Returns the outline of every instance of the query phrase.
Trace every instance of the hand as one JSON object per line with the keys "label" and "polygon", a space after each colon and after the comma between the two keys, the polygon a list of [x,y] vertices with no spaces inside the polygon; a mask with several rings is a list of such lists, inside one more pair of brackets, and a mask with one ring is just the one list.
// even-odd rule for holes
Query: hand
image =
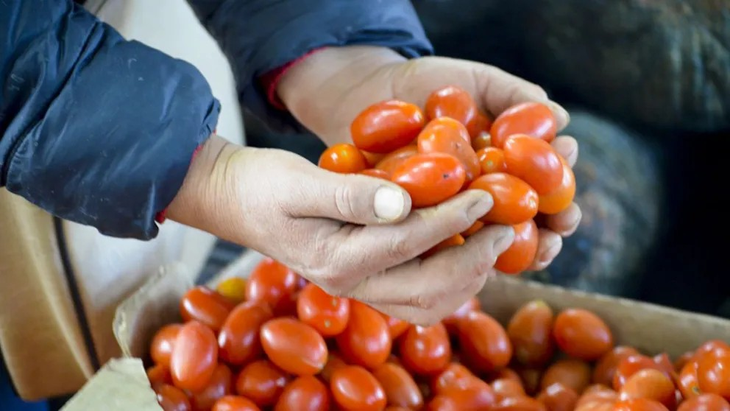
{"label": "hand", "polygon": [[494,264],[497,257],[511,245],[514,235],[512,228],[499,226],[488,227],[470,238],[465,245],[446,250],[422,261],[418,256],[443,240],[465,230],[492,208],[492,198],[488,193],[474,190],[465,192],[434,208],[411,211],[410,196],[394,183],[365,176],[335,174],[316,167],[301,157],[282,151],[238,147],[213,136],[193,163],[182,188],[168,210],[170,219],[205,230],[225,239],[250,247],[280,261],[332,294],[360,300],[387,314],[418,324],[431,324],[450,314],[480,290],[488,277],[495,275]]}
{"label": "hand", "polygon": [[[409,61],[389,49],[374,47],[344,47],[326,49],[316,53],[292,68],[282,79],[277,90],[279,95],[294,116],[328,145],[344,142],[351,142],[349,126],[358,113],[371,104],[393,98],[413,103],[423,107],[429,94],[436,89],[450,85],[457,85],[471,93],[482,110],[494,117],[515,104],[531,101],[544,103],[551,107],[561,130],[569,123],[569,115],[561,106],[550,100],[542,88],[491,66],[467,61],[434,57],[421,58]],[[561,250],[563,237],[570,235],[576,230],[581,218],[580,208],[574,203],[566,211],[546,219],[545,228],[541,228],[538,254],[530,270],[541,270],[548,266]],[[578,157],[578,145],[572,137],[563,136],[556,139],[552,145],[573,167]]]}

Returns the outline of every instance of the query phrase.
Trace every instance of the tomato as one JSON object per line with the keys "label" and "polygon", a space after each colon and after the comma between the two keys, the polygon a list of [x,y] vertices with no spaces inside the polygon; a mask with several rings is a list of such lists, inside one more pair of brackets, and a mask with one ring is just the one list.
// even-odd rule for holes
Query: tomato
{"label": "tomato", "polygon": [[420,257],[424,259],[430,257],[439,252],[454,246],[460,246],[464,244],[465,240],[463,236],[459,234],[457,234],[444,240],[422,254]]}
{"label": "tomato", "polygon": [[490,117],[479,111],[476,116],[466,125],[472,141],[472,145],[475,150],[486,147],[491,146],[491,137],[489,133],[493,123]]}
{"label": "tomato", "polygon": [[528,395],[534,395],[539,392],[540,384],[542,377],[542,369],[537,367],[532,367],[518,366],[514,368],[518,374]]}
{"label": "tomato", "polygon": [[495,403],[495,394],[489,385],[485,382],[475,377],[467,377],[456,384],[445,387],[440,395],[452,398],[457,405],[457,409],[462,410],[490,410]]}
{"label": "tomato", "polygon": [[216,292],[230,301],[235,304],[242,303],[245,299],[245,288],[246,280],[239,277],[231,277],[221,281],[216,287]]}
{"label": "tomato", "polygon": [[543,366],[552,358],[554,351],[554,343],[552,339],[552,328],[554,320],[553,310],[543,300],[535,300],[523,305],[511,318],[507,327],[507,332],[514,350],[514,357],[519,363],[529,366]]}
{"label": "tomato", "polygon": [[685,399],[689,399],[700,395],[701,393],[699,386],[698,369],[698,362],[691,360],[683,367],[678,377],[677,384],[680,391]]}
{"label": "tomato", "polygon": [[697,371],[699,387],[702,392],[707,393],[713,393],[721,396],[726,399],[730,399],[730,349],[726,348],[716,348],[716,349],[697,358]]}
{"label": "tomato", "polygon": [[392,174],[392,181],[398,184],[410,194],[413,207],[418,208],[433,206],[445,201],[459,192],[465,181],[465,174],[464,169],[459,160],[451,155],[439,153],[432,153],[428,154],[416,154],[405,160]]}
{"label": "tomato", "polygon": [[460,411],[459,406],[456,399],[443,395],[438,395],[429,402],[427,406],[427,411]]}
{"label": "tomato", "polygon": [[592,380],[593,384],[602,384],[608,386],[612,386],[615,373],[619,363],[622,359],[632,355],[639,355],[638,351],[632,347],[622,346],[617,346],[602,356],[596,364],[593,371]]}
{"label": "tomato", "polygon": [[362,155],[365,157],[368,167],[373,167],[384,158],[386,154],[380,153],[372,153],[365,151],[361,151]]}
{"label": "tomato", "polygon": [[538,395],[537,400],[544,404],[547,410],[548,411],[572,411],[574,410],[578,400],[578,394],[572,389],[558,382],[548,386]]}
{"label": "tomato", "polygon": [[342,144],[334,145],[326,149],[319,158],[318,167],[337,173],[348,174],[352,174],[361,172],[367,168],[368,164],[365,157],[358,148],[350,144]]}
{"label": "tomato", "polygon": [[621,401],[615,404],[613,410],[616,411],[668,411],[667,407],[656,401],[651,400],[642,398],[636,398],[638,399],[633,399]]}
{"label": "tomato", "polygon": [[515,234],[513,242],[509,248],[498,257],[495,263],[494,268],[506,274],[518,274],[528,269],[535,259],[538,247],[539,233],[536,223],[532,219],[525,222],[513,226]]}
{"label": "tomato", "polygon": [[292,318],[282,317],[270,320],[261,326],[260,337],[264,351],[272,362],[285,371],[298,376],[307,375],[313,375],[319,373],[325,365],[328,357],[328,350],[323,337],[312,327],[298,320]]}
{"label": "tomato", "polygon": [[683,354],[679,357],[677,358],[673,364],[674,370],[678,373],[684,368],[685,364],[692,360],[694,356],[694,352],[692,351],[688,351]]}
{"label": "tomato", "polygon": [[663,353],[655,356],[651,359],[658,365],[659,370],[663,372],[671,381],[676,381],[678,376],[674,369],[674,367],[667,353]]}
{"label": "tomato", "polygon": [[390,181],[390,175],[388,172],[381,170],[373,168],[374,169],[369,169],[363,170],[360,174],[389,181]]}
{"label": "tomato", "polygon": [[475,378],[471,371],[463,365],[456,363],[451,363],[437,376],[431,381],[430,388],[433,393],[437,395],[442,394],[446,389],[455,385],[460,385],[464,379]]}
{"label": "tomato", "polygon": [[153,338],[150,349],[151,357],[155,364],[163,365],[169,369],[171,354],[177,337],[182,325],[180,324],[171,324],[163,327],[158,331]]}
{"label": "tomato", "polygon": [[248,399],[243,397],[235,396],[226,396],[217,401],[211,411],[260,411],[260,408],[254,403]]}
{"label": "tomato", "polygon": [[591,312],[583,309],[566,309],[559,314],[555,320],[553,334],[557,344],[560,349],[570,356],[588,361],[596,360],[613,348],[613,336],[610,330],[603,320]]}
{"label": "tomato", "polygon": [[455,86],[447,86],[432,92],[427,99],[425,109],[427,117],[432,120],[444,117],[450,118],[465,126],[471,123],[478,114],[477,106],[471,95],[462,88]]}
{"label": "tomato", "polygon": [[614,391],[604,386],[594,386],[587,389],[579,399],[576,405],[576,411],[612,411],[613,405],[618,400],[618,394]]}
{"label": "tomato", "polygon": [[494,318],[480,311],[472,311],[457,323],[459,342],[468,364],[475,369],[484,372],[490,372],[505,367],[509,362],[512,356],[512,346],[505,330]]}
{"label": "tomato", "polygon": [[591,374],[591,369],[590,365],[583,361],[575,359],[562,359],[554,363],[544,371],[541,381],[541,388],[544,389],[555,383],[560,383],[565,386],[574,390],[575,392],[580,393],[590,384]]}
{"label": "tomato", "polygon": [[330,385],[331,391],[336,403],[345,410],[360,411],[381,410],[385,408],[387,402],[385,392],[383,388],[376,378],[370,372],[363,368],[358,366],[348,366],[337,370],[333,373]]}
{"label": "tomato", "polygon": [[446,328],[449,333],[457,333],[456,324],[458,320],[466,316],[469,312],[481,310],[481,303],[477,297],[472,297],[463,304],[453,313],[442,320],[442,322]]}
{"label": "tomato", "polygon": [[391,353],[392,343],[388,326],[385,320],[381,314],[365,304],[352,300],[351,305],[350,318],[345,331],[336,337],[336,343],[344,358],[350,363],[363,366],[372,369],[384,363]]}
{"label": "tomato", "polygon": [[673,408],[676,402],[675,387],[673,382],[661,371],[654,369],[645,369],[637,372],[627,379],[619,393],[619,400],[626,400],[640,398],[644,398],[657,401],[668,407]]}
{"label": "tomato", "polygon": [[275,406],[273,411],[329,411],[330,407],[329,392],[328,388],[319,380],[315,377],[311,376],[303,376],[297,378],[286,386]]}
{"label": "tomato", "polygon": [[410,326],[408,322],[389,316],[385,314],[381,313],[382,316],[385,320],[392,340],[396,339],[406,332]]}
{"label": "tomato", "polygon": [[495,380],[490,384],[495,394],[496,401],[499,402],[507,398],[525,396],[527,395],[521,383],[512,379],[504,378]]}
{"label": "tomato", "polygon": [[[637,372],[643,369],[653,369],[662,371],[659,365],[654,362],[651,358],[641,355],[631,355],[624,358],[619,362],[614,375],[613,383],[613,387],[616,391],[620,391],[627,379]],[[672,378],[668,374],[667,377]]]}
{"label": "tomato", "polygon": [[730,346],[726,343],[720,340],[710,340],[701,345],[695,352],[693,360],[697,360],[703,356],[707,354],[715,351],[718,349],[724,349],[722,350],[730,349]]}
{"label": "tomato", "polygon": [[482,174],[488,174],[498,172],[506,172],[507,170],[504,152],[500,149],[492,147],[485,147],[476,152]]}
{"label": "tomato", "polygon": [[416,145],[410,145],[394,151],[388,154],[380,161],[376,164],[375,168],[385,172],[391,176],[400,165],[406,160],[416,154],[418,154],[418,149]]}
{"label": "tomato", "polygon": [[730,411],[730,403],[718,395],[709,393],[707,394],[703,394],[685,401],[680,405],[677,411]]}
{"label": "tomato", "polygon": [[178,334],[171,356],[170,367],[174,385],[182,389],[194,392],[201,390],[206,386],[216,369],[218,358],[218,347],[215,336],[211,329],[200,322],[193,320],[182,326]]}
{"label": "tomato", "polygon": [[168,385],[172,384],[172,378],[169,369],[165,366],[159,364],[154,366],[147,369],[146,373],[152,389],[159,385],[168,384]]}
{"label": "tomato", "polygon": [[267,304],[263,302],[248,301],[237,306],[231,313],[224,324],[218,337],[219,353],[221,359],[233,365],[240,365],[245,364],[261,356],[262,351],[259,334],[260,326],[273,317],[271,310]]}
{"label": "tomato", "polygon": [[282,392],[287,382],[287,377],[285,373],[270,362],[266,360],[260,360],[251,363],[244,367],[239,374],[236,381],[236,393],[249,399],[259,406],[263,407],[275,404]]}
{"label": "tomato", "polygon": [[544,404],[535,399],[528,397],[511,397],[500,402],[493,406],[490,410],[497,411],[548,411]]}
{"label": "tomato", "polygon": [[394,405],[404,407],[410,409],[419,409],[423,406],[424,402],[422,394],[412,376],[401,366],[391,363],[385,363],[376,368],[373,372],[373,376],[377,379],[383,388],[389,405]]}
{"label": "tomato", "polygon": [[316,330],[324,337],[330,337],[338,334],[345,330],[349,317],[350,305],[349,299],[336,297],[330,295],[314,284],[309,284],[300,292],[297,302],[297,311],[299,319]]}
{"label": "tomato", "polygon": [[555,139],[557,130],[557,126],[556,121],[552,112],[546,105],[534,102],[527,102],[511,107],[496,118],[491,128],[492,143],[494,147],[502,148],[509,137],[516,134],[524,134],[541,139],[549,143]]}
{"label": "tomato", "polygon": [[191,404],[193,409],[199,411],[207,411],[211,409],[218,400],[227,395],[231,394],[231,389],[233,376],[231,370],[225,364],[218,364],[208,384],[199,392],[192,394],[191,399]]}
{"label": "tomato", "polygon": [[[490,383],[500,379],[508,379],[516,382],[523,386],[523,381],[519,374],[514,370],[510,368],[503,368],[498,371],[494,372],[488,374],[487,379]],[[539,384],[539,378],[538,381]]]}
{"label": "tomato", "polygon": [[192,408],[186,394],[179,388],[167,384],[163,384],[156,387],[155,389],[157,400],[163,411],[191,411]]}
{"label": "tomato", "polygon": [[475,234],[485,226],[484,222],[479,221],[475,221],[473,225],[469,228],[460,234],[463,238],[467,238]]}
{"label": "tomato", "polygon": [[351,125],[352,140],[357,148],[372,153],[387,153],[405,146],[415,139],[423,127],[425,122],[424,114],[418,106],[393,99],[375,104],[367,108],[356,117]]}
{"label": "tomato", "polygon": [[449,154],[457,158],[464,167],[466,180],[467,184],[479,175],[481,171],[479,160],[474,150],[471,146],[470,140],[468,132],[464,126],[456,120],[447,117],[443,117],[431,121],[418,136],[418,149],[420,153],[440,153]]}
{"label": "tomato", "polygon": [[558,154],[548,142],[522,134],[517,134],[507,139],[503,147],[504,160],[508,173],[521,179],[530,185],[540,196],[551,193],[559,188],[563,179],[563,166]]}
{"label": "tomato", "polygon": [[410,411],[408,408],[396,406],[389,406],[385,408],[384,411]]}
{"label": "tomato", "polygon": [[331,379],[332,374],[338,369],[348,366],[348,364],[342,359],[340,355],[332,352],[329,352],[328,360],[325,366],[319,375],[325,382],[329,383]]}
{"label": "tomato", "polygon": [[536,216],[538,208],[538,197],[536,192],[526,183],[518,178],[505,173],[493,173],[482,175],[469,185],[469,189],[480,189],[488,192],[492,195],[494,202],[492,209],[481,219],[484,222],[488,222],[507,225],[515,225],[528,221]]}
{"label": "tomato", "polygon": [[249,277],[246,289],[246,300],[251,301],[262,301],[268,303],[272,309],[275,315],[279,315],[290,310],[289,305],[294,304],[291,298],[297,286],[298,277],[294,272],[284,265],[270,258],[266,258],[258,264]]}
{"label": "tomato", "polygon": [[439,323],[429,327],[411,326],[401,338],[399,341],[399,351],[404,367],[415,374],[422,375],[432,375],[437,374],[444,370],[449,364],[452,352],[448,334],[443,324]]}
{"label": "tomato", "polygon": [[211,328],[214,331],[219,331],[230,312],[235,305],[214,291],[204,286],[199,286],[191,289],[182,297],[180,304],[180,309],[182,317],[184,321],[196,320]]}
{"label": "tomato", "polygon": [[576,193],[576,186],[575,177],[572,168],[560,156],[560,160],[563,168],[563,176],[560,184],[558,188],[547,194],[543,195],[539,195],[539,212],[550,215],[559,213],[567,209],[573,201]]}

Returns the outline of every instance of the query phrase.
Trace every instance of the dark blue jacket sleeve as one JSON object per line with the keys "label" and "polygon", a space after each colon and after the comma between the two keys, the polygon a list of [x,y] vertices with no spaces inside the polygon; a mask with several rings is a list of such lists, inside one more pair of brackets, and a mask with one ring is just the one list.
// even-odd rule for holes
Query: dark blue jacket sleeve
{"label": "dark blue jacket sleeve", "polygon": [[389,47],[409,58],[432,54],[432,50],[410,0],[188,0],[203,24],[218,42],[232,64],[237,84],[239,100],[244,108],[266,121],[272,128],[282,131],[301,130],[291,116],[267,104],[266,93],[259,87],[258,78],[270,71],[280,67],[302,56],[315,49],[327,46],[370,45]]}
{"label": "dark blue jacket sleeve", "polygon": [[0,185],[56,215],[69,220],[94,226],[105,235],[146,239],[153,238],[158,231],[154,216],[167,207],[181,187],[194,151],[213,132],[220,107],[203,76],[192,66],[134,41],[126,41],[115,31],[69,0],[40,1],[6,0],[0,3]]}

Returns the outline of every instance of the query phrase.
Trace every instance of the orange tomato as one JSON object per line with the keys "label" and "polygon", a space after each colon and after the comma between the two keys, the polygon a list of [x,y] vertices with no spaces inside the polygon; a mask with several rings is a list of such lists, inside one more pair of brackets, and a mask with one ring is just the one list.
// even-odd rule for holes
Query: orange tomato
{"label": "orange tomato", "polygon": [[472,145],[475,150],[486,147],[491,146],[491,138],[489,134],[493,123],[490,117],[479,111],[476,116],[466,125],[472,140]]}
{"label": "orange tomato", "polygon": [[677,410],[678,411],[730,411],[730,403],[718,395],[709,393],[711,394],[704,394],[688,399],[681,404]]}
{"label": "orange tomato", "polygon": [[490,386],[485,382],[475,377],[467,377],[459,383],[445,387],[440,395],[453,399],[459,410],[490,410],[495,403],[495,396]]}
{"label": "orange tomato", "polygon": [[475,223],[469,228],[465,231],[461,233],[462,238],[467,238],[475,234],[485,226],[484,222],[479,221],[475,221]]}
{"label": "orange tomato", "polygon": [[350,144],[343,144],[334,145],[326,149],[319,158],[318,166],[331,172],[346,174],[352,174],[361,172],[368,167],[368,163],[365,157],[358,148]]}
{"label": "orange tomato", "polygon": [[444,240],[422,254],[420,258],[428,258],[441,251],[455,246],[460,246],[464,244],[465,240],[463,236],[459,234],[457,234]]}
{"label": "orange tomato", "polygon": [[373,167],[385,157],[385,154],[379,153],[372,153],[365,151],[361,151],[362,155],[365,157],[368,167]]}
{"label": "orange tomato", "polygon": [[477,152],[481,150],[492,146],[491,139],[491,135],[487,132],[482,132],[477,135],[473,135],[471,144],[473,149]]}
{"label": "orange tomato", "polygon": [[390,174],[389,174],[385,171],[372,168],[374,169],[369,169],[363,170],[360,174],[389,181],[390,181]]}
{"label": "orange tomato", "polygon": [[472,297],[463,304],[453,313],[442,320],[442,322],[446,328],[449,333],[456,333],[457,330],[456,325],[458,320],[466,316],[469,312],[481,310],[481,303],[477,297]]}
{"label": "orange tomato", "polygon": [[411,325],[405,321],[389,316],[385,314],[381,313],[387,324],[392,341],[396,339],[406,332]]}
{"label": "orange tomato", "polygon": [[272,311],[265,302],[249,301],[241,304],[232,311],[223,326],[218,336],[219,354],[221,359],[233,365],[241,365],[246,364],[260,357],[262,353],[259,332],[262,325],[273,317]]}
{"label": "orange tomato", "polygon": [[529,221],[519,224],[513,226],[515,234],[512,245],[498,257],[495,263],[494,268],[506,274],[518,274],[528,269],[535,259],[538,247],[539,233],[538,229],[533,219]]}
{"label": "orange tomato", "polygon": [[284,389],[275,406],[273,411],[330,411],[329,389],[320,380],[312,376],[302,376],[289,383]]}
{"label": "orange tomato", "polygon": [[154,389],[156,386],[165,384],[172,385],[172,378],[169,370],[167,367],[158,364],[147,369],[146,373],[151,386]]}
{"label": "orange tomato", "polygon": [[553,335],[559,348],[572,357],[589,361],[598,359],[613,348],[613,336],[610,330],[603,320],[591,312],[583,309],[566,309],[557,316],[554,326]]}
{"label": "orange tomato", "polygon": [[397,168],[406,160],[412,156],[419,153],[416,145],[409,145],[394,151],[388,154],[376,164],[375,168],[385,172],[391,177]]}
{"label": "orange tomato", "polygon": [[350,308],[350,317],[345,331],[336,337],[336,343],[344,358],[350,363],[363,366],[372,369],[384,363],[388,358],[391,352],[392,342],[386,321],[381,314],[365,304],[352,300]]}
{"label": "orange tomato", "polygon": [[314,284],[309,284],[300,292],[297,302],[297,311],[299,319],[319,332],[322,336],[327,337],[335,336],[343,331],[346,327],[350,311],[350,304],[349,299],[336,297],[330,295]]}
{"label": "orange tomato", "polygon": [[548,367],[543,373],[541,381],[541,388],[544,389],[556,383],[560,383],[565,386],[572,389],[577,393],[582,393],[586,387],[590,384],[591,372],[591,366],[584,361],[576,359],[563,359],[557,361]]}
{"label": "orange tomato", "polygon": [[514,225],[523,223],[535,217],[538,210],[538,198],[537,194],[528,184],[516,177],[503,173],[492,173],[483,175],[478,178],[470,184],[469,189],[480,189],[488,192],[492,195],[494,202],[492,209],[481,219],[484,222],[508,225]]}
{"label": "orange tomato", "polygon": [[500,402],[493,406],[490,410],[497,411],[548,411],[544,404],[535,399],[528,397],[511,397]]}
{"label": "orange tomato", "polygon": [[478,113],[477,106],[471,95],[463,89],[457,86],[447,86],[432,92],[427,99],[425,108],[426,114],[430,120],[446,117],[453,119],[461,124],[465,126],[473,122]]}
{"label": "orange tomato", "polygon": [[399,185],[409,193],[414,208],[422,208],[436,205],[450,198],[459,192],[465,182],[465,171],[460,161],[451,155],[439,153],[430,153],[428,154],[416,154],[405,160],[392,174],[392,181]]}
{"label": "orange tomato", "polygon": [[184,392],[178,388],[167,384],[163,384],[156,387],[155,391],[158,403],[164,411],[191,411],[192,409],[188,398]]}
{"label": "orange tomato", "polygon": [[224,364],[218,364],[211,378],[206,386],[202,390],[191,395],[191,404],[194,410],[205,411],[211,409],[217,401],[227,395],[231,394],[231,389],[233,376],[231,370]]}
{"label": "orange tomato", "polygon": [[711,393],[719,395],[727,400],[730,399],[730,349],[726,348],[716,348],[716,349],[697,358],[697,371],[699,387],[702,392],[707,393]]}
{"label": "orange tomato", "polygon": [[172,351],[179,332],[182,327],[182,324],[172,324],[163,327],[158,331],[153,338],[150,351],[152,359],[155,363],[169,368]]}
{"label": "orange tomato", "polygon": [[238,396],[226,396],[217,401],[213,407],[211,411],[260,411],[260,408],[254,403],[248,399]]}
{"label": "orange tomato", "polygon": [[552,112],[546,105],[534,102],[529,102],[516,105],[506,110],[496,118],[491,128],[492,145],[498,148],[502,148],[509,137],[516,134],[524,134],[544,140],[549,143],[555,139],[557,130],[557,126],[556,121]]}
{"label": "orange tomato", "polygon": [[363,368],[358,366],[348,366],[335,371],[330,382],[330,386],[334,399],[338,406],[345,410],[352,411],[374,411],[384,409],[387,403],[386,395],[382,386],[374,376],[370,372]]}
{"label": "orange tomato", "polygon": [[545,405],[547,411],[573,411],[575,408],[579,397],[575,390],[560,383],[556,382],[544,388],[536,399]]}
{"label": "orange tomato", "polygon": [[494,318],[480,311],[472,311],[457,322],[459,344],[468,364],[476,370],[483,372],[490,372],[505,367],[509,362],[512,356],[512,346],[505,330]]}
{"label": "orange tomato", "polygon": [[665,374],[658,370],[654,369],[644,369],[637,372],[627,379],[619,393],[619,400],[627,400],[639,398],[643,398],[657,401],[668,407],[674,408],[676,404],[675,385]]}
{"label": "orange tomato", "polygon": [[312,327],[298,320],[292,318],[283,317],[270,320],[261,326],[260,337],[263,348],[269,359],[280,368],[285,371],[298,376],[318,374],[326,364],[328,356],[328,349],[323,337]]}
{"label": "orange tomato", "polygon": [[219,331],[231,310],[235,305],[216,292],[204,286],[198,286],[187,291],[181,300],[180,305],[180,309],[181,315],[184,321],[196,320],[204,324],[209,327],[214,331]]}
{"label": "orange tomato", "polygon": [[548,142],[519,133],[508,138],[503,147],[504,160],[508,173],[521,179],[527,183],[540,195],[548,194],[560,188],[563,178],[563,165],[558,154]]}
{"label": "orange tomato", "polygon": [[218,359],[218,348],[215,335],[210,328],[200,322],[193,320],[183,325],[180,330],[173,349],[170,362],[170,369],[174,384],[179,388],[195,392],[204,388],[210,380],[216,368]]}
{"label": "orange tomato", "polygon": [[628,400],[620,401],[615,404],[613,410],[616,411],[668,411],[667,407],[656,401],[651,400],[643,398],[637,398]]}
{"label": "orange tomato", "polygon": [[[654,362],[651,358],[641,355],[630,355],[630,356],[623,358],[619,363],[614,374],[613,387],[616,391],[619,391],[630,377],[639,371],[645,369],[653,369],[663,371],[659,365]],[[671,379],[670,375],[666,376]]]}
{"label": "orange tomato", "polygon": [[469,369],[460,364],[452,362],[439,374],[432,379],[430,386],[431,391],[436,395],[444,393],[446,389],[454,386],[461,385],[464,380],[475,377]]}
{"label": "orange tomato", "polygon": [[697,361],[691,360],[685,364],[679,375],[677,383],[679,389],[685,399],[690,399],[698,396],[702,394],[699,387],[698,376]]}
{"label": "orange tomato", "polygon": [[543,366],[553,357],[555,346],[552,336],[552,329],[554,321],[554,312],[543,300],[535,300],[523,305],[511,318],[507,327],[507,332],[514,350],[514,358],[521,364],[529,366]]}
{"label": "orange tomato", "polygon": [[507,169],[504,152],[500,149],[492,147],[485,147],[476,152],[476,153],[480,166],[482,174],[488,174],[498,172],[506,172]]}
{"label": "orange tomato", "polygon": [[466,180],[467,184],[479,175],[481,171],[479,160],[474,150],[471,145],[468,132],[462,124],[452,118],[442,117],[433,120],[427,124],[423,130],[418,136],[418,149],[420,153],[442,153],[451,155],[458,159],[464,167]]}
{"label": "orange tomato", "polygon": [[507,398],[526,396],[527,395],[520,381],[516,381],[513,379],[505,378],[497,379],[491,382],[491,386],[495,394],[496,400],[498,403]]}
{"label": "orange tomato", "polygon": [[419,409],[423,406],[424,402],[422,394],[413,378],[402,366],[391,363],[385,363],[374,369],[373,375],[379,382],[384,390],[388,404],[398,406],[404,407],[408,409]]}
{"label": "orange tomato", "polygon": [[333,352],[329,352],[329,356],[327,362],[322,370],[319,375],[325,382],[329,383],[331,379],[332,374],[338,369],[342,368],[349,365],[337,354]]}
{"label": "orange tomato", "polygon": [[297,287],[298,277],[294,272],[284,265],[270,258],[266,258],[259,263],[250,275],[246,285],[246,301],[262,301],[267,303],[272,309],[275,315],[290,312],[295,303],[291,297],[294,293]]}
{"label": "orange tomato", "polygon": [[418,375],[434,375],[439,373],[445,369],[449,364],[452,352],[448,334],[443,324],[439,323],[429,327],[411,326],[399,340],[399,351],[403,365],[411,372]]}
{"label": "orange tomato", "polygon": [[395,100],[390,100],[375,104],[367,108],[356,117],[351,125],[352,140],[357,148],[372,153],[387,153],[405,146],[415,139],[423,127],[425,122],[424,114],[419,107],[413,104]]}
{"label": "orange tomato", "polygon": [[593,371],[592,380],[593,384],[602,384],[606,386],[612,386],[613,384],[614,376],[619,363],[622,359],[632,355],[639,355],[638,351],[632,347],[622,346],[618,346],[613,349],[602,356],[596,364]]}
{"label": "orange tomato", "polygon": [[260,360],[251,363],[244,367],[239,374],[236,381],[236,392],[240,395],[250,400],[260,407],[265,407],[273,405],[277,402],[287,382],[287,377],[285,373],[270,362],[266,360]]}
{"label": "orange tomato", "polygon": [[563,175],[562,180],[558,188],[544,195],[539,195],[539,204],[538,209],[541,213],[550,215],[559,213],[565,210],[570,206],[574,199],[576,191],[576,186],[575,177],[572,168],[560,157],[563,169]]}

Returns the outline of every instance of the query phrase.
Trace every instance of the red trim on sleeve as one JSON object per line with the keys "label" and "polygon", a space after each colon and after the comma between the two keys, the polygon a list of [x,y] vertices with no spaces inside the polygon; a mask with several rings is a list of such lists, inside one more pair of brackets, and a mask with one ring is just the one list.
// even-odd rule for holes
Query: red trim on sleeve
{"label": "red trim on sleeve", "polygon": [[261,84],[263,85],[269,103],[274,107],[281,110],[286,110],[286,107],[277,95],[277,87],[284,74],[294,66],[313,54],[325,48],[319,48],[313,50],[302,56],[286,64],[263,75],[260,79]]}
{"label": "red trim on sleeve", "polygon": [[[155,221],[160,224],[163,224],[166,220],[167,208],[158,213],[155,217]],[[191,159],[190,163],[192,164],[192,163],[195,159],[204,146],[202,144],[197,147],[192,156]],[[216,134],[215,129],[213,133],[214,134]]]}

